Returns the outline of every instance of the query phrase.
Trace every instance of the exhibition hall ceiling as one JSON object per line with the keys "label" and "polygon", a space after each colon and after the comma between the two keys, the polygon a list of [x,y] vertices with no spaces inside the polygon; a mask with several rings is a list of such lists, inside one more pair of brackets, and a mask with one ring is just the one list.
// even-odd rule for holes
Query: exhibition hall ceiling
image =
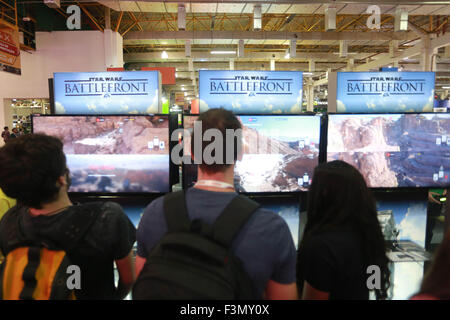
{"label": "exhibition hall ceiling", "polygon": [[[421,46],[421,36],[426,35],[437,37],[448,33],[450,6],[448,1],[381,0],[375,2],[380,11],[379,29],[370,28],[371,13],[367,11],[374,1],[329,1],[279,0],[243,1],[231,0],[209,1],[204,0],[188,1],[126,1],[61,1],[61,8],[51,9],[43,5],[43,1],[22,1],[17,1],[19,15],[27,15],[37,20],[37,31],[62,30],[58,23],[48,24],[43,17],[59,18],[63,23],[67,17],[66,10],[69,5],[76,4],[81,7],[83,15],[83,29],[102,30],[109,27],[123,36],[124,60],[128,69],[139,69],[143,67],[172,66],[177,68],[177,77],[187,85],[197,76],[192,74],[201,69],[270,69],[270,60],[274,60],[276,70],[298,70],[310,72],[313,80],[317,81],[325,76],[326,71],[343,71],[350,65],[358,67],[388,54],[398,55],[415,46]],[[440,48],[436,56],[438,76],[437,86],[450,85],[450,51]],[[397,65],[404,70],[420,70],[420,55],[399,60]],[[396,14],[400,8],[404,11],[408,20],[408,31],[395,31]],[[328,8],[336,8],[335,28],[327,30],[326,25]],[[185,7],[185,19],[184,28],[179,27],[179,6]],[[255,19],[259,15],[254,8],[260,5],[261,11],[260,28],[255,28]],[[296,57],[288,55],[293,38],[296,40]],[[238,56],[238,50],[240,39],[244,45],[244,55]],[[190,54],[186,54],[186,42],[190,42]],[[211,51],[224,51],[229,53],[215,54]],[[1,0],[0,4],[7,2],[15,1]]]}

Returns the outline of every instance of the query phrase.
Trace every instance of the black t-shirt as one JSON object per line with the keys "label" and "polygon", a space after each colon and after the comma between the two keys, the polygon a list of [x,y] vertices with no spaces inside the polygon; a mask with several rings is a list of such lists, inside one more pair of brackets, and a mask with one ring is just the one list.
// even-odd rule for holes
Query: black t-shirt
{"label": "black t-shirt", "polygon": [[364,261],[363,250],[360,238],[354,233],[350,231],[330,231],[309,237],[302,250],[304,266],[304,280],[317,290],[330,293],[329,300],[369,300],[369,291],[367,287],[367,278],[366,267]]}
{"label": "black t-shirt", "polygon": [[[91,226],[83,237],[73,249],[66,251],[72,264],[79,266],[81,271],[81,290],[75,290],[77,299],[115,299],[114,268],[113,262],[127,256],[131,250],[136,239],[136,230],[134,226],[118,204],[111,202],[106,202],[98,206],[100,212],[96,216]],[[57,245],[62,242],[58,238],[61,233],[56,231],[64,226],[67,218],[80,212],[85,206],[81,204],[72,206],[60,213],[50,216],[40,216],[34,217],[29,214],[27,207],[17,206],[8,211],[0,222],[0,248],[5,257],[12,248],[8,248],[4,230],[10,227],[7,223],[15,220],[10,217],[18,214],[22,232],[26,235],[30,234],[47,239]]]}

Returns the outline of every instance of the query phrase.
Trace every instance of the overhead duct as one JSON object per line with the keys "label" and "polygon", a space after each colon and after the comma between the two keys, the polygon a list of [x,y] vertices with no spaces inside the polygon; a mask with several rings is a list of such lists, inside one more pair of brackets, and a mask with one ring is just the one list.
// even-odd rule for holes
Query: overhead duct
{"label": "overhead duct", "polygon": [[291,39],[290,42],[290,56],[291,58],[295,58],[296,57],[297,45],[297,40],[295,39]]}
{"label": "overhead duct", "polygon": [[191,40],[185,40],[185,56],[187,57],[191,57]]}
{"label": "overhead duct", "polygon": [[331,5],[330,5],[325,8],[325,31],[329,31],[336,30],[336,18],[337,10],[335,6]]}
{"label": "overhead duct", "polygon": [[395,17],[394,30],[395,32],[400,31],[407,31],[408,29],[408,12],[407,10],[403,8],[397,7],[395,13]]}
{"label": "overhead duct", "polygon": [[186,8],[184,4],[179,4],[178,7],[178,29],[181,30],[185,30],[186,28]]}
{"label": "overhead duct", "polygon": [[239,40],[238,47],[238,58],[244,58],[245,54],[244,53],[244,40],[240,39],[242,40]]}
{"label": "overhead duct", "polygon": [[254,6],[253,30],[261,30],[262,28],[262,6],[259,4],[255,5]]}
{"label": "overhead duct", "polygon": [[339,57],[347,57],[348,53],[348,42],[344,40],[340,40],[339,45],[340,43],[339,52]]}

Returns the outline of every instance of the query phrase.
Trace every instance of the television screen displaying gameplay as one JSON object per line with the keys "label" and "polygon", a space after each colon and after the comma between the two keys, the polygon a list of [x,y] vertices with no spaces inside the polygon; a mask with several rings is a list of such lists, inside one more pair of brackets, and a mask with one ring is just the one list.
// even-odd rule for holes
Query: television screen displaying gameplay
{"label": "television screen displaying gameplay", "polygon": [[[313,172],[318,163],[319,155],[320,129],[320,116],[256,115],[258,116],[240,115],[239,119],[242,124],[243,150],[243,160],[237,162],[235,168],[235,187],[238,192],[245,193],[278,192],[289,192],[306,191],[310,185]],[[197,178],[197,167],[193,164],[184,164],[184,182],[186,187],[192,186]],[[196,116],[184,116],[184,127],[188,132],[192,132]],[[191,145],[189,136],[184,138],[183,155],[190,155]]]}
{"label": "television screen displaying gameplay", "polygon": [[444,113],[423,113],[421,114],[351,114],[345,115],[339,114],[329,115],[328,128],[327,161],[338,160],[343,160],[356,167],[364,176],[369,187],[378,188],[411,187],[444,187],[449,185],[450,153],[450,114]]}
{"label": "television screen displaying gameplay", "polygon": [[68,165],[71,175],[71,183],[70,192],[91,193],[159,193],[170,191],[169,178],[169,125],[167,116],[34,116],[33,121],[33,133],[43,133],[60,138],[63,143]]}

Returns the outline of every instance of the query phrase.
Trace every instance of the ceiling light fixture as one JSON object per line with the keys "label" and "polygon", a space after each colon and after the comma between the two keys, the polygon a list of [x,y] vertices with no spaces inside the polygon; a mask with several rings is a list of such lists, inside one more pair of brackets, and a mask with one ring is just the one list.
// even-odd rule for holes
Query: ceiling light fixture
{"label": "ceiling light fixture", "polygon": [[214,54],[236,54],[236,51],[212,51],[209,53]]}
{"label": "ceiling light fixture", "polygon": [[164,50],[161,54],[161,58],[164,59],[168,59],[168,53],[165,51]]}

